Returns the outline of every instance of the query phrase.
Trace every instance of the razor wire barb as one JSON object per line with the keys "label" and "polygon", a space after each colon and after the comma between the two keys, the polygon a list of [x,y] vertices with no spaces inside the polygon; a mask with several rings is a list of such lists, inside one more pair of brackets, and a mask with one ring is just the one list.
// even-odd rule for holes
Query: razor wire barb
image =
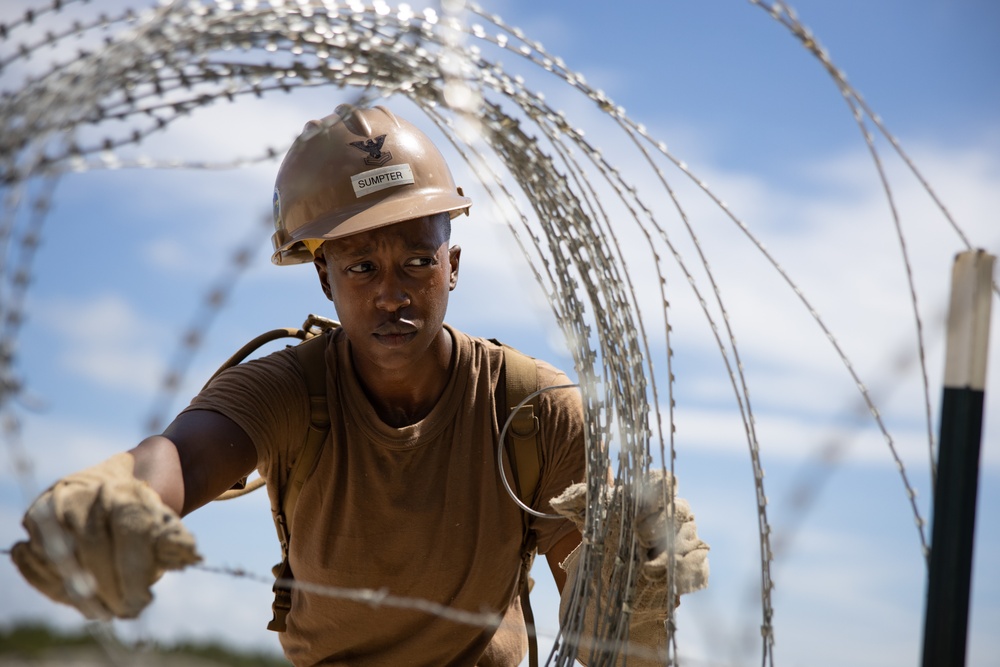
{"label": "razor wire barb", "polygon": [[[18,442],[18,412],[26,394],[16,352],[35,257],[48,209],[61,179],[76,171],[138,168],[218,169],[275,159],[286,145],[223,161],[154,158],[136,153],[143,141],[212,103],[318,86],[361,89],[360,103],[403,95],[424,111],[467,162],[505,218],[566,339],[585,399],[589,498],[600,498],[608,487],[601,470],[615,469],[615,483],[628,491],[653,462],[655,453],[672,474],[676,455],[670,310],[663,262],[671,258],[696,296],[728,373],[745,432],[753,473],[760,549],[762,663],[773,664],[772,551],[761,452],[747,380],[723,296],[688,213],[658,159],[663,158],[700,189],[751,242],[781,276],[823,332],[851,376],[898,465],[925,552],[924,526],[907,473],[872,397],[831,330],[790,275],[720,197],[618,105],[517,28],[472,3],[449,2],[439,11],[356,1],[185,2],[59,22],[53,20],[86,1],[53,0],[0,27],[0,72],[7,75],[48,50],[62,52],[62,60],[26,76],[20,87],[0,89],[0,179],[5,194],[0,229],[3,276],[0,289],[0,401],[5,437],[21,475],[29,475],[30,459]],[[648,199],[558,110],[491,54],[510,54],[575,91],[614,122],[653,170],[663,191]],[[925,369],[922,330],[903,229],[866,120],[884,133],[968,248],[970,243],[910,159],[786,4],[750,0],[787,29],[830,72],[861,128],[889,200],[909,282],[916,323],[921,368]],[[148,422],[152,428],[162,424],[185,371],[261,233],[256,229],[236,251],[185,333]],[[643,240],[656,274],[663,349],[650,346],[650,329],[620,244],[624,223],[611,214],[608,203],[622,206]],[[622,539],[614,555],[628,565],[607,600],[598,644],[617,645],[625,639],[624,615],[636,575],[634,539]],[[582,579],[599,573],[606,528],[600,512],[588,512]],[[552,664],[572,664],[589,588],[577,588],[561,649],[550,657]],[[698,254],[692,267],[671,238],[661,210],[672,206]],[[656,377],[659,362],[667,368],[666,425]],[[623,535],[628,535],[634,506],[623,499]],[[925,411],[930,422],[929,390],[924,369]],[[694,266],[706,274],[708,289],[699,286]],[[671,650],[668,660],[677,660],[670,609]]]}

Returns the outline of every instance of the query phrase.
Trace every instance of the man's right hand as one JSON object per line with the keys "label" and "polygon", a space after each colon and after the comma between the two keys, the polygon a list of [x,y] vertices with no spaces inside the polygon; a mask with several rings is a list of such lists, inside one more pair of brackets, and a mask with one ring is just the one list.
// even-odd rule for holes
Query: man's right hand
{"label": "man's right hand", "polygon": [[150,588],[166,570],[183,568],[200,561],[193,537],[182,524],[179,517],[146,482],[136,479],[133,474],[134,459],[131,453],[119,454],[96,466],[63,478],[35,500],[22,520],[30,540],[15,544],[11,553],[14,562],[29,583],[53,600],[74,606],[89,618],[135,618],[153,598]]}
{"label": "man's right hand", "polygon": [[[607,526],[598,580],[586,582],[593,594],[588,596],[582,626],[585,635],[579,646],[578,660],[585,663],[593,656],[606,654],[605,649],[590,645],[601,637],[588,635],[588,629],[597,628],[599,615],[617,613],[623,610],[613,608],[610,598],[612,583],[624,570],[624,564],[618,554],[624,511],[633,511],[632,529],[636,539],[635,563],[639,566],[634,589],[628,602],[628,644],[622,648],[615,665],[662,666],[668,657],[668,635],[665,624],[670,606],[679,604],[679,596],[705,588],[708,583],[708,545],[698,537],[693,514],[686,500],[676,497],[676,482],[668,471],[654,469],[635,482],[635,507],[619,487],[609,488],[599,502],[591,503],[585,483],[572,485],[550,503],[557,513],[571,519],[581,532],[585,532],[587,508],[602,512]],[[567,581],[577,581],[583,544],[561,564],[567,572]],[[567,618],[573,601],[573,586],[568,584],[561,595],[560,618]],[[612,640],[611,648],[619,650]]]}

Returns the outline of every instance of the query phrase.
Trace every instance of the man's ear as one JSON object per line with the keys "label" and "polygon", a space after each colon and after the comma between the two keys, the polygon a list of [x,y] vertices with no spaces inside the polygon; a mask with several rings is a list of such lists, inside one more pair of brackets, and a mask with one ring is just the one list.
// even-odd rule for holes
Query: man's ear
{"label": "man's ear", "polygon": [[322,289],[328,300],[333,301],[331,289],[329,282],[328,267],[324,252],[321,250],[314,258],[313,262],[317,272]]}
{"label": "man's ear", "polygon": [[450,276],[450,291],[455,289],[457,285],[461,252],[460,246],[456,245],[449,248]]}

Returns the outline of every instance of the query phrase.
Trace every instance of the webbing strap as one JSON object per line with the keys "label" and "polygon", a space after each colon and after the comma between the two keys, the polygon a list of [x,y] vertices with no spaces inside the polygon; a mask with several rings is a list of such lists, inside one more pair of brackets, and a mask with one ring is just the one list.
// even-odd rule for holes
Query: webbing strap
{"label": "webbing strap", "polygon": [[506,369],[506,401],[509,413],[513,415],[508,432],[511,439],[511,446],[512,467],[515,472],[518,490],[522,502],[530,506],[538,483],[541,465],[538,450],[539,421],[536,415],[537,405],[537,397],[533,397],[518,409],[517,405],[528,396],[537,390],[537,371],[534,359],[504,345],[504,353]]}
{"label": "webbing strap", "polygon": [[[537,397],[532,397],[519,407],[517,406],[538,389],[537,370],[534,359],[494,339],[493,342],[501,346],[504,354],[505,396],[506,411],[498,411],[498,418],[505,419],[512,415],[506,446],[519,499],[526,505],[530,506],[536,492],[540,475],[541,463],[538,446],[539,421],[537,415]],[[522,511],[522,565],[520,573],[519,592],[524,620],[529,629],[528,635],[530,667],[538,667],[537,639],[529,595],[531,584],[529,573],[534,555],[534,542],[530,538],[529,515]]]}
{"label": "webbing strap", "polygon": [[529,650],[529,667],[538,667],[538,648],[537,635],[532,608],[530,602],[530,593],[532,584],[529,573],[533,559],[533,554],[526,553],[522,555],[522,565],[520,573],[519,594],[524,622],[526,626]]}
{"label": "webbing strap", "polygon": [[292,465],[288,478],[280,494],[280,509],[273,506],[272,511],[282,552],[282,562],[273,569],[276,579],[273,589],[276,597],[272,606],[273,618],[268,624],[268,629],[279,632],[286,631],[286,618],[291,606],[291,591],[286,582],[294,577],[289,561],[290,526],[298,496],[307,479],[317,463],[330,426],[330,421],[326,398],[326,375],[325,350],[329,339],[327,335],[317,335],[292,348],[303,370],[310,402],[310,425],[302,448]]}
{"label": "webbing strap", "polygon": [[283,494],[282,511],[287,522],[291,521],[297,499],[306,479],[315,467],[326,435],[329,431],[330,421],[326,397],[326,374],[325,355],[326,345],[329,339],[326,335],[318,335],[298,345],[293,348],[304,371],[310,403],[310,421],[309,430],[302,450],[294,463]]}

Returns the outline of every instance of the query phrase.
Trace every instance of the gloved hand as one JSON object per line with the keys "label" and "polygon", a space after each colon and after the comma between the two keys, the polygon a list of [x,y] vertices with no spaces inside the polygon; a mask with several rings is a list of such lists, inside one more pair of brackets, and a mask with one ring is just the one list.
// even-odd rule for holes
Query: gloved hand
{"label": "gloved hand", "polygon": [[[630,607],[628,643],[621,652],[618,664],[641,665],[663,665],[666,657],[667,635],[664,622],[668,615],[668,605],[680,604],[671,598],[667,569],[672,561],[676,596],[691,593],[707,586],[709,571],[707,556],[709,548],[697,535],[694,517],[687,501],[676,497],[676,484],[671,474],[656,469],[637,485],[638,510],[632,524],[638,545],[638,573],[635,592]],[[601,511],[607,513],[608,530],[604,543],[605,552],[602,562],[602,592],[606,598],[616,565],[621,522],[621,499],[619,489],[615,488],[602,500]],[[550,502],[555,511],[570,519],[583,532],[587,503],[585,484],[574,484]],[[608,610],[608,599],[599,601],[591,594],[585,613],[584,633],[595,627],[593,621],[599,609]],[[576,580],[582,544],[561,563],[569,582]],[[565,618],[573,597],[572,586],[566,585],[561,596],[560,615]],[[581,641],[578,658],[585,663],[589,658],[593,641]],[[668,499],[673,499],[673,526],[669,520]],[[668,551],[668,530],[673,530],[673,549]]]}
{"label": "gloved hand", "polygon": [[123,452],[96,466],[63,478],[38,497],[28,510],[22,522],[29,535],[29,541],[15,544],[11,553],[14,562],[28,582],[54,601],[72,605],[90,619],[135,618],[153,598],[150,588],[167,569],[179,569],[200,561],[193,538],[174,511],[165,505],[149,485],[133,476],[134,460],[131,454]]}

